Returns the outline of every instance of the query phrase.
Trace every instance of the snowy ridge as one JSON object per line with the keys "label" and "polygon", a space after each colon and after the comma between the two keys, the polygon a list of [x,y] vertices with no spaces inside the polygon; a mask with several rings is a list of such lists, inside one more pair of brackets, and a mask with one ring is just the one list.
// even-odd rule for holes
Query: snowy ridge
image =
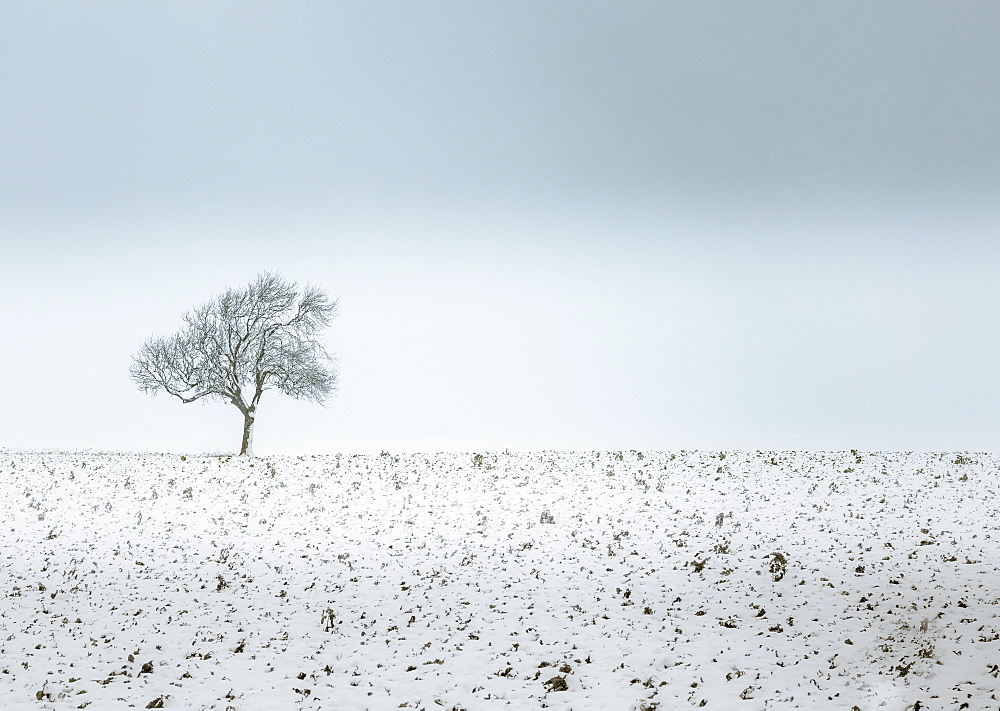
{"label": "snowy ridge", "polygon": [[732,709],[1000,709],[1000,455],[939,453],[619,452],[272,457],[186,457],[164,454],[0,451],[0,707],[5,709],[138,708],[215,709]]}

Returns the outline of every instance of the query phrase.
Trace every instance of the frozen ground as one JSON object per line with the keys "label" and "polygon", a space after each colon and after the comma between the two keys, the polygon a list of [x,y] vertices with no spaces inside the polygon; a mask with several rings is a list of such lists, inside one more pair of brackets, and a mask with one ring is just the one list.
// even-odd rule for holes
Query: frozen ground
{"label": "frozen ground", "polygon": [[747,709],[1000,709],[1000,455],[743,452],[466,454],[236,458],[0,451],[0,709],[132,708],[241,709]]}

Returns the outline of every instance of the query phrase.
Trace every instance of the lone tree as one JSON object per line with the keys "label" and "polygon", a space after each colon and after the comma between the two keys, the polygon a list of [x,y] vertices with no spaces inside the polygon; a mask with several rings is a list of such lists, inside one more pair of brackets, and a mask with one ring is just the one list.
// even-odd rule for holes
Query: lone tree
{"label": "lone tree", "polygon": [[161,389],[187,403],[206,398],[231,403],[242,413],[244,420],[240,454],[252,456],[253,428],[259,401],[264,391],[274,388],[292,397],[324,404],[335,391],[337,372],[334,362],[318,338],[319,332],[326,328],[336,314],[337,303],[318,287],[306,286],[300,290],[296,282],[287,282],[278,276],[264,272],[243,289],[228,289],[205,304],[183,315],[184,326],[170,338],[151,336],[133,358],[130,375],[139,389],[154,396]]}

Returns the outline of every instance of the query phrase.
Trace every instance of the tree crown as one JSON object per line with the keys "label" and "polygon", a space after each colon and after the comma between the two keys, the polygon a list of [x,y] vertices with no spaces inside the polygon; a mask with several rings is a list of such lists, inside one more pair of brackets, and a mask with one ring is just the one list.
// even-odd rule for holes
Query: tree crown
{"label": "tree crown", "polygon": [[335,363],[317,336],[330,324],[337,311],[337,303],[319,288],[308,285],[302,288],[271,273],[262,272],[246,287],[226,290],[208,302],[184,314],[182,328],[171,337],[150,337],[134,356],[130,376],[139,389],[150,394],[163,390],[185,403],[204,398],[217,399],[235,404],[245,414],[254,410],[263,392],[273,388],[293,397],[325,404],[336,389],[337,373]]}

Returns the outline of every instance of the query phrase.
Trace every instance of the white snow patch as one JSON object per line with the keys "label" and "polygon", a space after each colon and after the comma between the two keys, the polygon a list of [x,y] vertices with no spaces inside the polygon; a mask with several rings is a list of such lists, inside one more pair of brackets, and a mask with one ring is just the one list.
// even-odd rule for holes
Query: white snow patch
{"label": "white snow patch", "polygon": [[466,454],[234,458],[0,450],[0,707],[5,709],[142,708],[159,699],[167,709],[678,709],[912,709],[1000,709],[1000,571],[998,455],[743,452]]}

